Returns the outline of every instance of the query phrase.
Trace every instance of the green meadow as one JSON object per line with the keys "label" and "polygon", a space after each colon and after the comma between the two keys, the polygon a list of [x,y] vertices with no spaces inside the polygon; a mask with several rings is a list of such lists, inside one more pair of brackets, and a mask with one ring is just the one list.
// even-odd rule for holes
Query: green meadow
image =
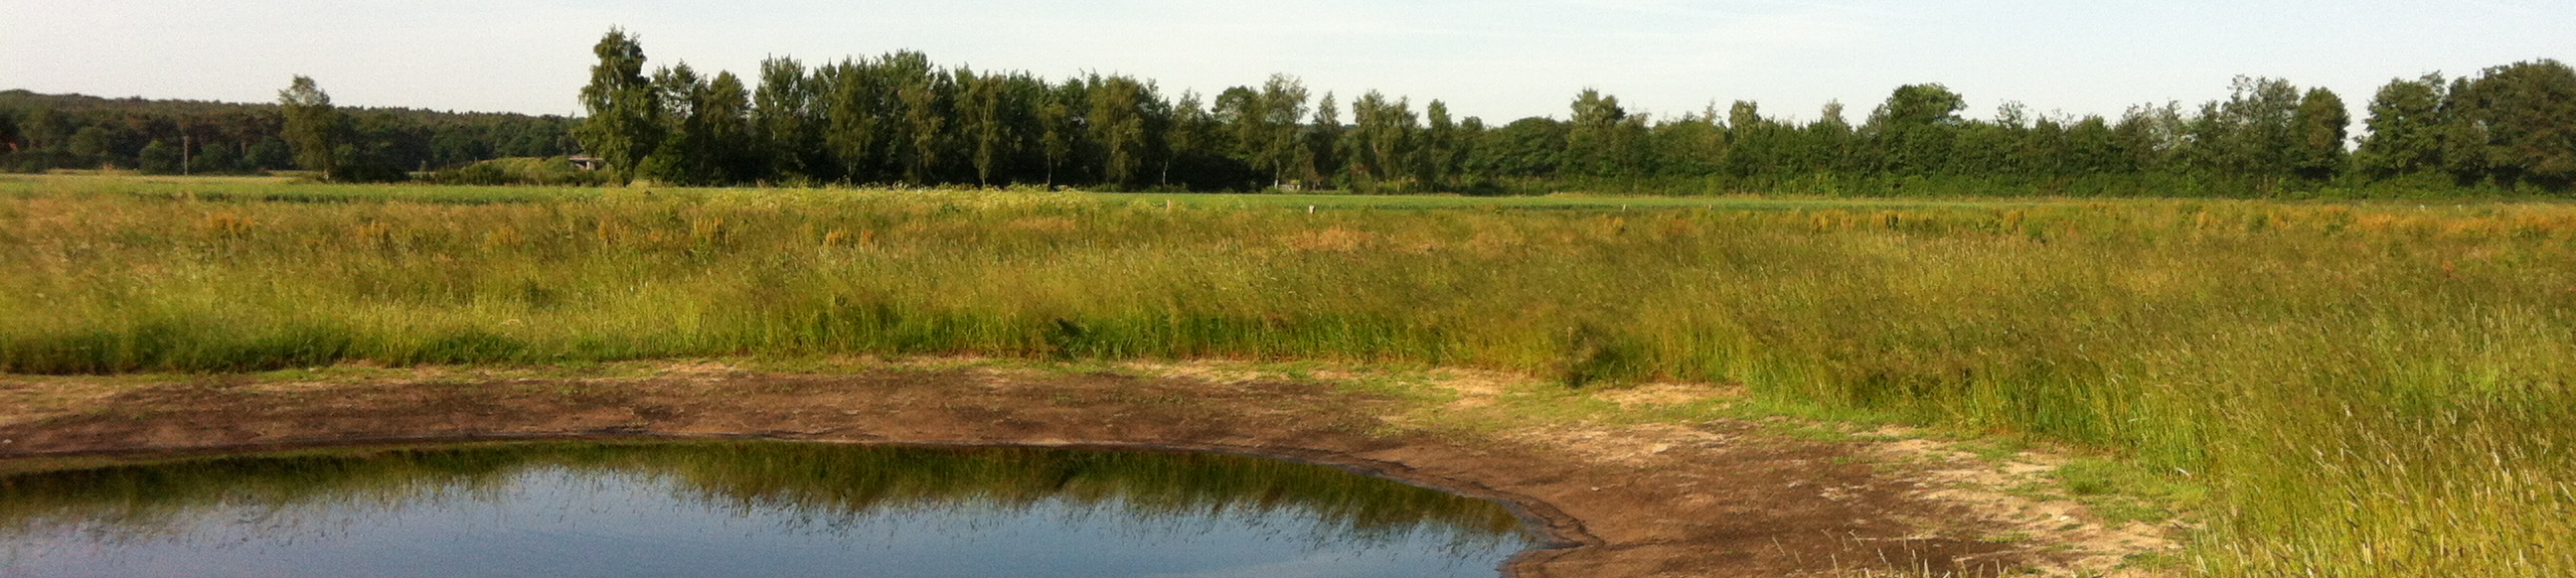
{"label": "green meadow", "polygon": [[226,372],[358,362],[539,364],[671,357],[948,354],[1070,359],[1265,359],[1485,368],[1536,373],[1584,389],[1660,380],[1743,383],[1767,406],[1870,415],[1974,434],[2065,443],[2166,483],[2198,488],[2185,568],[2210,576],[2565,576],[2576,567],[2576,206],[2548,202],[1978,201],[1729,198],[1264,196],[803,189],[576,189],[309,185],[257,180],[6,177],[0,197],[0,371],[21,373]]}

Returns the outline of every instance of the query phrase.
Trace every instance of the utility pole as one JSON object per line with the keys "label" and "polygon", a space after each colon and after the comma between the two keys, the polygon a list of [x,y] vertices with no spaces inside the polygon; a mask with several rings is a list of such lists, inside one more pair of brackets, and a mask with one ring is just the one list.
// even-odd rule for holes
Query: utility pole
{"label": "utility pole", "polygon": [[191,156],[191,136],[183,132],[182,137],[182,173],[184,177],[190,174]]}

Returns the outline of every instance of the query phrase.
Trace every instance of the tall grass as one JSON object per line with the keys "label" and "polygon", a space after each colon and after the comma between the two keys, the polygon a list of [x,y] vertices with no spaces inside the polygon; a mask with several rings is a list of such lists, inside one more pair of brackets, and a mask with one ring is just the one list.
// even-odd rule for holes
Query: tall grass
{"label": "tall grass", "polygon": [[1970,205],[1775,204],[1762,211],[1713,208],[1513,210],[1496,207],[1308,211],[1304,206],[1215,208],[1155,199],[1034,194],[821,191],[603,192],[591,197],[466,204],[370,200],[335,203],[266,203],[248,195],[148,195],[34,186],[0,204],[0,371],[47,373],[258,369],[365,359],[388,363],[591,360],[723,354],[954,353],[1083,358],[1293,358],[1476,366],[1548,373],[1578,384],[1656,378],[1741,382],[1772,401],[1875,410],[1922,422],[2078,443],[2209,486],[2215,495],[2192,560],[2207,575],[2556,576],[2576,573],[2576,458],[2576,208],[2555,204],[2345,205],[2155,201]]}

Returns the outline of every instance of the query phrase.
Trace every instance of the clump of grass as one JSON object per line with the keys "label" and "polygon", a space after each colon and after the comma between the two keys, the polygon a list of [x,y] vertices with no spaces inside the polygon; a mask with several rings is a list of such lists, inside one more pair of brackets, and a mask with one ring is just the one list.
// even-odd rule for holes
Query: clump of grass
{"label": "clump of grass", "polygon": [[2185,480],[2159,474],[2137,464],[2096,458],[2080,458],[2061,465],[2050,476],[2065,490],[2108,523],[2117,524],[2128,522],[2162,523],[2172,520],[2178,512],[2195,507],[2206,497],[2204,489]]}
{"label": "clump of grass", "polygon": [[1600,383],[1651,376],[1654,370],[1647,365],[1646,353],[1641,345],[1597,326],[1587,324],[1577,329],[1567,341],[1567,354],[1562,363],[1562,380],[1569,388],[1581,388]]}

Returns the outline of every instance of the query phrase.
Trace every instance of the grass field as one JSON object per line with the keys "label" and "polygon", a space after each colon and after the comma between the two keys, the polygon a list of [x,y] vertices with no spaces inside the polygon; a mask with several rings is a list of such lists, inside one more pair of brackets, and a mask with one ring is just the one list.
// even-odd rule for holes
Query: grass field
{"label": "grass field", "polygon": [[1584,388],[1655,379],[1743,383],[1776,407],[1876,415],[1970,432],[2074,443],[2136,472],[2208,490],[2188,567],[2210,576],[2565,576],[2576,566],[2576,207],[2552,203],[2302,204],[2226,201],[1877,202],[1834,200],[1122,195],[937,191],[557,189],[324,186],[229,180],[36,177],[0,181],[0,371],[30,373],[251,370],[365,360],[386,363],[537,363],[717,355],[794,356],[827,353],[956,353],[1055,358],[1247,358],[1470,366],[1541,373]]}
{"label": "grass field", "polygon": [[[553,202],[596,199],[606,194],[658,195],[696,201],[741,194],[773,194],[783,189],[661,188],[608,189],[592,187],[381,185],[339,185],[301,182],[291,177],[71,175],[0,175],[0,194],[26,195],[41,192],[109,193],[171,199],[313,203],[400,201],[433,204],[493,204]],[[2024,199],[1969,201],[1838,199],[1787,199],[1748,197],[1621,197],[1576,195],[1489,197],[1433,195],[1123,193],[1062,192],[1046,194],[1103,203],[1200,208],[1331,210],[1367,209],[1576,210],[1646,210],[1684,208],[1775,210],[1842,208],[1887,209],[1908,208],[2026,206],[2039,203]],[[870,189],[784,189],[794,192],[856,194],[881,191]],[[971,191],[951,189],[920,191],[950,193]]]}

